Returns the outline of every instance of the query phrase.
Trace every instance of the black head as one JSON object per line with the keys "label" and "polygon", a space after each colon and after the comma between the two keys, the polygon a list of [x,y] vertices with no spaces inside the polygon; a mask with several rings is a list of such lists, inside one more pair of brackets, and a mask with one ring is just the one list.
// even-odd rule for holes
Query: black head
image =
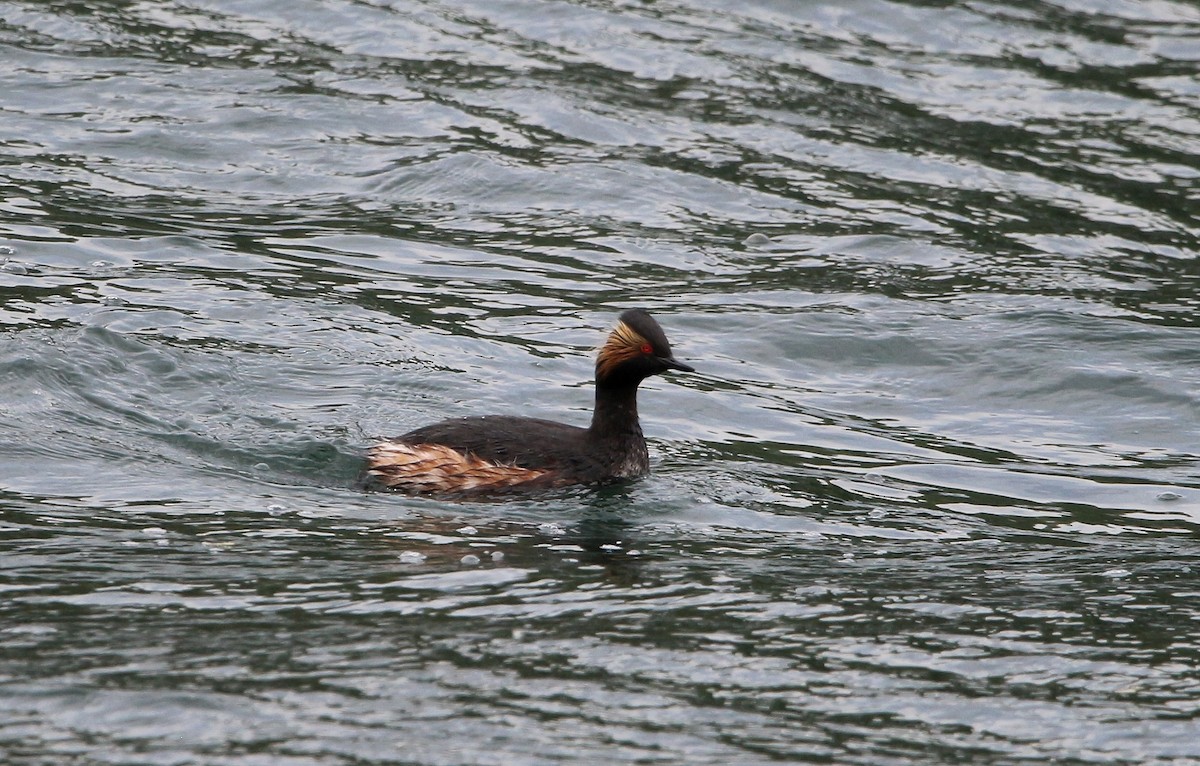
{"label": "black head", "polygon": [[674,359],[668,341],[660,326],[645,310],[631,309],[622,313],[617,324],[600,350],[596,363],[596,380],[598,384],[613,385],[635,385],[648,376],[671,370],[694,372],[693,368]]}

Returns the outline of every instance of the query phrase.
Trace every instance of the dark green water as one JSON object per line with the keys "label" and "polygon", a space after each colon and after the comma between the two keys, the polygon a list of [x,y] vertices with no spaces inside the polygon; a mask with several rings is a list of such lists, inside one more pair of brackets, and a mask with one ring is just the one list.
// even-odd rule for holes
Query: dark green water
{"label": "dark green water", "polygon": [[[691,2],[365,2],[360,0],[0,1],[0,734],[0,764],[189,764],[314,766],[394,764],[1196,764],[1200,752],[1200,9],[1185,2]],[[362,494],[353,483],[370,442],[448,416],[506,411],[586,423],[593,351],[622,308],[650,307],[696,375],[653,380],[640,399],[655,472],[633,485],[473,503]]]}

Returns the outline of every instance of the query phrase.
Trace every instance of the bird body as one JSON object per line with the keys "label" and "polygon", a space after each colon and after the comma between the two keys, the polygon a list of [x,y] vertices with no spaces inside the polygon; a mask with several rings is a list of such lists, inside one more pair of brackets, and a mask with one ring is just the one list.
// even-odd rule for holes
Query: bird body
{"label": "bird body", "polygon": [[585,428],[537,418],[497,415],[453,419],[426,426],[374,446],[368,453],[367,477],[370,484],[387,489],[418,493],[467,493],[596,483],[645,475],[649,470],[648,452],[637,414],[636,397],[638,385],[645,378],[671,369],[692,372],[693,368],[674,359],[668,342],[656,321],[643,310],[626,310],[596,356],[596,395],[592,423]]}

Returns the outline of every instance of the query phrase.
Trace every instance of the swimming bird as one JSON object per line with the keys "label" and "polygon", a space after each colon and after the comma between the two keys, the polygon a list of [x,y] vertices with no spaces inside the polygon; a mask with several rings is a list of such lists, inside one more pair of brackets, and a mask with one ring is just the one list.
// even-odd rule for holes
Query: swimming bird
{"label": "swimming bird", "polygon": [[367,486],[414,493],[472,493],[598,483],[643,476],[649,472],[648,451],[638,417],[636,396],[639,384],[647,377],[673,370],[694,373],[693,367],[676,360],[666,337],[656,320],[641,308],[624,311],[598,353],[595,364],[595,404],[590,425],[585,428],[537,418],[502,415],[491,415],[453,419],[426,426],[374,446],[368,451]]}

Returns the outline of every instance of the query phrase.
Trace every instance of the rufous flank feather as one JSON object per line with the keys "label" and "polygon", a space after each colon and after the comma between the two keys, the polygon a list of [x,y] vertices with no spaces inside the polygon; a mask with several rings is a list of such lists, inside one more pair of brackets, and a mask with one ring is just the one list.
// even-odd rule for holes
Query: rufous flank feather
{"label": "rufous flank feather", "polygon": [[387,442],[374,446],[369,455],[371,466],[367,474],[385,487],[418,492],[454,492],[466,490],[498,489],[526,483],[545,475],[546,471],[522,468],[518,466],[498,464],[437,444],[409,444],[398,442]]}

